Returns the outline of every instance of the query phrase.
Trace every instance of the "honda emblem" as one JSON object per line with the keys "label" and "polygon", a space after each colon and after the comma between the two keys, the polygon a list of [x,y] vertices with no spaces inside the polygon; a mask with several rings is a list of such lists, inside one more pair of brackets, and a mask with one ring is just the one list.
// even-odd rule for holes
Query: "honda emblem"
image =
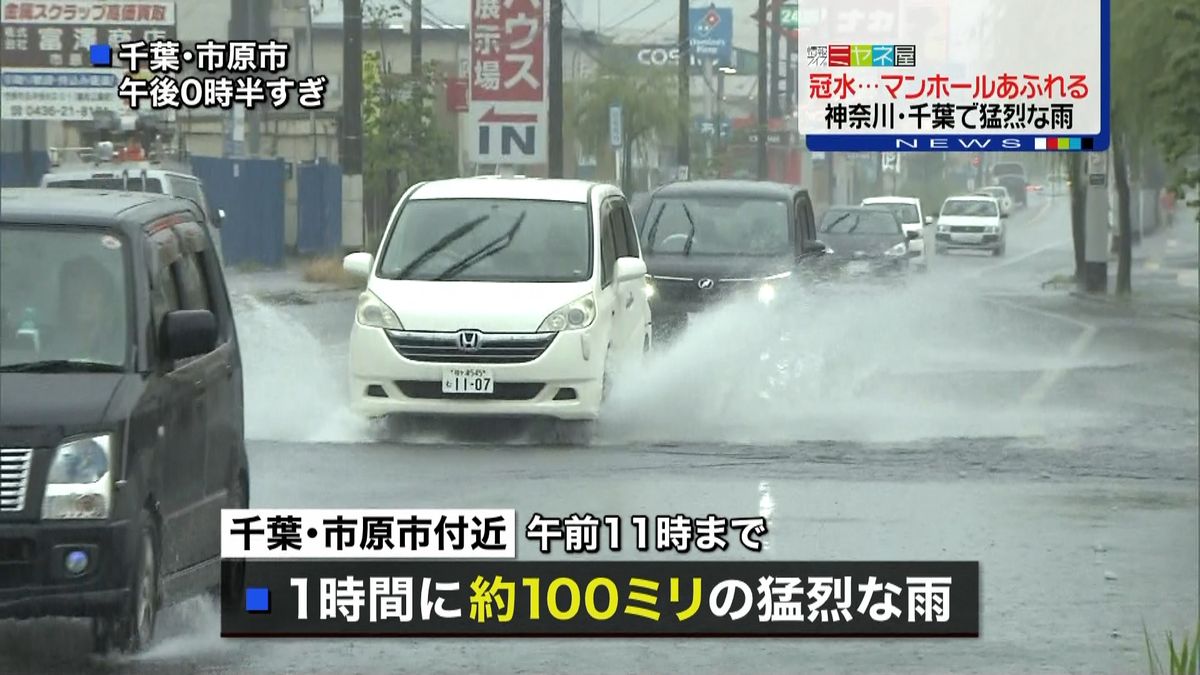
{"label": "honda emblem", "polygon": [[480,348],[481,334],[479,331],[471,330],[458,331],[457,338],[458,349],[463,352],[475,352]]}

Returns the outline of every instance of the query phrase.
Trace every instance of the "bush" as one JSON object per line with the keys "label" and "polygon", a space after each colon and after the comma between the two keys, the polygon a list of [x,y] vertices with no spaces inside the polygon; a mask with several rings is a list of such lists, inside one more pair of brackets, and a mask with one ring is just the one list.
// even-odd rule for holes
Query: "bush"
{"label": "bush", "polygon": [[358,288],[363,286],[363,281],[344,271],[341,257],[322,257],[310,259],[304,263],[303,272],[305,282],[328,284],[344,288]]}

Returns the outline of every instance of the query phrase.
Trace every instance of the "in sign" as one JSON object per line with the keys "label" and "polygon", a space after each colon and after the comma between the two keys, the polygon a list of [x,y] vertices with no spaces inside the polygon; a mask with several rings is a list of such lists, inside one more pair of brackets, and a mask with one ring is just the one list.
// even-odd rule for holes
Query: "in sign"
{"label": "in sign", "polygon": [[478,153],[480,157],[502,158],[507,161],[531,158],[538,156],[539,116],[535,113],[499,113],[493,107],[479,118],[478,133]]}

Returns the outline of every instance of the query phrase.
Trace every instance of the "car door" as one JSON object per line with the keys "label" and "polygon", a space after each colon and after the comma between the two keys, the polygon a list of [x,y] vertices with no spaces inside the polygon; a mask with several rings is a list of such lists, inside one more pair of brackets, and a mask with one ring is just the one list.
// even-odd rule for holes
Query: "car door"
{"label": "car door", "polygon": [[620,355],[624,346],[621,328],[624,317],[623,305],[618,296],[618,288],[615,282],[616,242],[613,231],[611,214],[613,203],[611,199],[605,199],[600,205],[597,219],[599,243],[597,254],[598,264],[597,318],[606,322],[609,328],[609,347],[615,355]]}
{"label": "car door", "polygon": [[[647,320],[643,311],[646,300],[644,289],[644,278],[629,280],[615,280],[619,304],[619,314],[622,346],[627,358],[636,355],[643,346],[643,333]],[[637,235],[634,228],[627,201],[620,197],[611,198],[610,224],[614,237],[616,258],[640,258]]]}
{"label": "car door", "polygon": [[180,286],[180,297],[183,309],[212,311],[218,320],[218,344],[212,351],[190,358],[188,366],[198,399],[196,442],[198,457],[190,459],[202,469],[195,477],[202,485],[202,492],[188,508],[186,520],[195,540],[192,562],[199,562],[220,554],[220,510],[225,503],[225,489],[230,475],[229,468],[232,454],[237,448],[239,419],[235,421],[227,408],[232,397],[232,355],[234,347],[230,339],[227,317],[224,322],[206,266],[211,270],[212,260],[205,257],[210,251],[201,223],[189,221],[176,225],[176,232],[182,243],[182,255],[178,261]]}
{"label": "car door", "polygon": [[150,240],[153,251],[152,296],[151,306],[154,324],[155,375],[151,378],[147,395],[161,412],[157,432],[159,443],[155,465],[156,493],[163,519],[161,562],[167,574],[186,568],[197,561],[195,505],[203,501],[205,488],[203,476],[205,468],[203,406],[200,370],[196,363],[185,361],[176,362],[167,358],[160,340],[162,321],[167,313],[183,308],[180,261],[185,253],[176,231],[168,227],[152,234]]}

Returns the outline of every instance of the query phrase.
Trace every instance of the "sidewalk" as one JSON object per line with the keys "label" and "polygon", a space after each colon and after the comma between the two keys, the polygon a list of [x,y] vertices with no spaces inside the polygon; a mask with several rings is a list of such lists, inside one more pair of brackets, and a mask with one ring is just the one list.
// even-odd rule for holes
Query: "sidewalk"
{"label": "sidewalk", "polygon": [[1110,257],[1108,291],[1106,295],[1093,295],[1076,291],[1071,294],[1086,300],[1128,307],[1136,314],[1176,317],[1200,323],[1200,230],[1196,224],[1195,209],[1182,209],[1176,216],[1174,224],[1159,229],[1133,248],[1132,296],[1125,298],[1115,295],[1119,259],[1114,255]]}
{"label": "sidewalk", "polygon": [[279,304],[308,304],[317,300],[311,296],[337,293],[342,294],[357,294],[360,290],[332,282],[312,282],[305,279],[305,259],[288,258],[282,268],[251,270],[232,268],[226,270],[226,279],[229,291],[232,296],[244,295]]}

